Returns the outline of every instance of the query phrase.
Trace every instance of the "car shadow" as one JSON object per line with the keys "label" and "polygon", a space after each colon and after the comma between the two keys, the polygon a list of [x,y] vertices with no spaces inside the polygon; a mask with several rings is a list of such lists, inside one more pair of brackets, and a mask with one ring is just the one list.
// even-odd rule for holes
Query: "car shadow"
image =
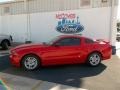
{"label": "car shadow", "polygon": [[9,56],[4,56],[0,58],[0,72],[1,72],[5,73],[19,76],[24,77],[30,78],[38,80],[46,81],[50,82],[57,83],[65,85],[67,85],[75,87],[80,87],[82,84],[82,78],[95,76],[98,75],[103,72],[106,68],[107,67],[103,64],[101,64],[97,67],[91,67],[84,65],[67,65],[61,66],[47,67],[43,67],[40,69],[33,71],[26,71],[20,68],[16,68],[11,66],[9,60]]}

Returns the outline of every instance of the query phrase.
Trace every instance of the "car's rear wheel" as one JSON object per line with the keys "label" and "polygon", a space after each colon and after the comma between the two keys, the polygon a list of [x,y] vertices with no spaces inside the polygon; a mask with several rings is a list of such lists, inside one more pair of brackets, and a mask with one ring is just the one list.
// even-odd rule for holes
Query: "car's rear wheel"
{"label": "car's rear wheel", "polygon": [[98,66],[101,62],[102,56],[101,58],[101,54],[95,52],[95,53],[90,54],[88,57],[88,61],[87,61],[89,65],[95,67],[93,66]]}
{"label": "car's rear wheel", "polygon": [[9,42],[7,41],[3,41],[1,45],[3,50],[5,50],[9,49]]}
{"label": "car's rear wheel", "polygon": [[22,66],[25,70],[29,70],[29,71],[33,70],[38,69],[38,68],[40,65],[40,61],[38,57],[34,55],[26,55],[22,60]]}

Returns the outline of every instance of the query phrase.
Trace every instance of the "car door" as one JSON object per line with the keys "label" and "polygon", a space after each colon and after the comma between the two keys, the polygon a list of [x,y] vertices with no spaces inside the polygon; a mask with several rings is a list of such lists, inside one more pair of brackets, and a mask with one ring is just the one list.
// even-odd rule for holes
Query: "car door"
{"label": "car door", "polygon": [[58,40],[55,44],[51,46],[46,50],[45,49],[46,53],[45,51],[44,54],[42,56],[44,60],[43,59],[43,64],[46,65],[50,65],[65,64],[69,64],[78,63],[80,59],[79,60],[80,50],[80,45],[81,41],[80,38],[74,38],[68,37],[70,38],[64,38],[60,40]]}

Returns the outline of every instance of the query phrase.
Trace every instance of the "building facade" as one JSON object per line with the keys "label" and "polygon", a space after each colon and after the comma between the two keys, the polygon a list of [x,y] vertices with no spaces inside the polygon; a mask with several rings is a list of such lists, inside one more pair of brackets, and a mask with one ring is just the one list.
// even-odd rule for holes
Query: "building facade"
{"label": "building facade", "polygon": [[12,35],[15,42],[23,42],[27,41],[38,42],[45,42],[56,36],[64,34],[81,34],[81,35],[96,39],[104,39],[108,41],[114,46],[116,41],[116,32],[117,8],[118,0],[15,0],[17,1],[5,2],[0,4],[0,33]]}

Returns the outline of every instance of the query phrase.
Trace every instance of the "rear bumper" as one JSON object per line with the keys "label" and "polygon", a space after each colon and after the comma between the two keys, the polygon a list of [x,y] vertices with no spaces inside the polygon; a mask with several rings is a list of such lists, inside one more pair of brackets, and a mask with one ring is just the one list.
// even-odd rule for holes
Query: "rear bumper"
{"label": "rear bumper", "polygon": [[111,58],[112,56],[112,52],[113,52],[111,47],[108,48],[102,51],[102,60],[107,60]]}
{"label": "rear bumper", "polygon": [[112,55],[107,55],[109,56],[103,56],[102,60],[106,60],[110,59]]}

